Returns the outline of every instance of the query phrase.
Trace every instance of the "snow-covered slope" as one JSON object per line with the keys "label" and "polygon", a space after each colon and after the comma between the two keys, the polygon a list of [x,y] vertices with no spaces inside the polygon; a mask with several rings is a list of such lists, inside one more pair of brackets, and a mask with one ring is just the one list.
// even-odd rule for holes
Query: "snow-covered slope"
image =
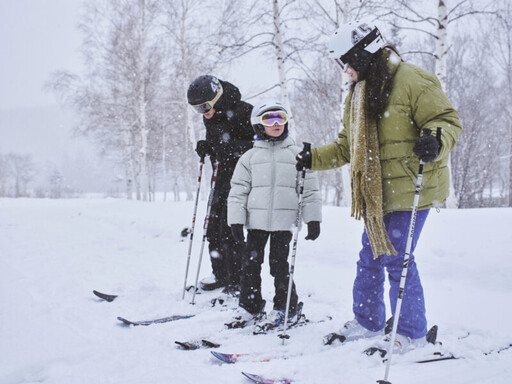
{"label": "snow-covered slope", "polygon": [[[321,238],[314,242],[304,240],[305,233],[301,233],[296,262],[295,279],[305,314],[312,320],[332,316],[333,320],[289,330],[291,337],[285,344],[274,334],[252,336],[250,330],[225,330],[222,324],[233,316],[229,308],[236,307],[236,301],[227,298],[227,307],[211,307],[210,301],[217,293],[196,295],[196,305],[190,305],[190,293],[183,302],[181,298],[188,242],[180,239],[181,228],[191,225],[192,203],[147,203],[110,199],[41,200],[32,199],[0,199],[0,383],[104,384],[249,383],[241,374],[242,370],[272,377],[288,377],[299,383],[371,383],[384,377],[384,364],[360,354],[370,343],[364,341],[329,347],[323,346],[322,337],[352,318],[351,291],[363,224],[350,218],[348,208],[325,207]],[[512,209],[480,209],[431,211],[416,251],[416,256],[426,294],[427,314],[430,325],[439,324],[439,338],[447,348],[465,359],[421,365],[408,363],[400,356],[394,356],[389,379],[392,383],[510,383],[512,375],[512,350],[485,356],[481,353],[512,343],[512,262]],[[284,357],[263,363],[244,362],[228,365],[215,361],[208,350],[184,351],[177,349],[174,340],[194,340],[202,337],[222,343],[221,352],[251,352]],[[196,314],[194,318],[146,327],[121,327],[115,317],[122,316],[137,320],[167,316],[173,314]],[[202,232],[202,221],[198,221],[188,282],[192,284],[195,276]],[[273,285],[266,265],[263,270],[263,291],[268,303],[272,300]],[[93,289],[120,295],[112,304],[99,300],[92,293]],[[201,277],[210,273],[209,259],[205,248]],[[199,216],[206,210],[202,201]]]}

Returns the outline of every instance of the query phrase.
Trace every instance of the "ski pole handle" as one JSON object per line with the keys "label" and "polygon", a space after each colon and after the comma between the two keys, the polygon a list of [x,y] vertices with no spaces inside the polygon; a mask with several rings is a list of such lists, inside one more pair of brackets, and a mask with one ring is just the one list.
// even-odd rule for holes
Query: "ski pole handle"
{"label": "ski pole handle", "polygon": [[303,142],[303,151],[310,152],[311,152],[311,143],[307,142]]}
{"label": "ski pole handle", "polygon": [[[303,151],[301,152],[307,152],[311,153],[311,143],[305,142],[303,142]],[[302,169],[303,175],[302,173],[302,177],[304,177],[306,170],[305,164],[304,164]]]}

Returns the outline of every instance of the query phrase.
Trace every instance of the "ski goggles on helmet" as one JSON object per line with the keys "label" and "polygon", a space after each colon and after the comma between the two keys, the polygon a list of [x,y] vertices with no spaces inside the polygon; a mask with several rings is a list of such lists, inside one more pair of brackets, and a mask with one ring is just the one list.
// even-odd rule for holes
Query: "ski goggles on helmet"
{"label": "ski goggles on helmet", "polygon": [[277,123],[279,125],[284,125],[287,121],[287,115],[285,111],[279,110],[277,111],[268,111],[259,116],[256,116],[251,119],[251,124],[260,124],[266,126],[272,126]]}
{"label": "ski goggles on helmet", "polygon": [[211,101],[207,101],[199,104],[193,105],[190,106],[197,112],[201,114],[204,114],[209,112],[214,106],[221,96],[223,92],[222,86],[216,96]]}
{"label": "ski goggles on helmet", "polygon": [[374,46],[371,50],[367,50],[367,47],[373,44],[382,44],[377,46],[377,50],[381,48],[384,43],[382,37],[379,30],[375,27],[370,33],[360,40],[355,44],[344,54],[335,60],[340,67],[345,71],[350,64],[357,71],[356,67],[360,67],[361,66],[356,64],[366,64],[365,62],[369,61],[372,57],[376,51]]}
{"label": "ski goggles on helmet", "polygon": [[349,65],[348,62],[344,63],[341,59],[337,58],[339,59],[335,59],[336,63],[340,66],[343,71],[346,71]]}

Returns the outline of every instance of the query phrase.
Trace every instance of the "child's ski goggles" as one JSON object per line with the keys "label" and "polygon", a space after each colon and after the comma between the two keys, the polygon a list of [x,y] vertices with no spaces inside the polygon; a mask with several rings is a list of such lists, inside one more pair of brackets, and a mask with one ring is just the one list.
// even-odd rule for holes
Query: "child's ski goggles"
{"label": "child's ski goggles", "polygon": [[287,117],[286,112],[279,110],[281,111],[268,111],[264,113],[260,116],[256,116],[250,119],[252,124],[261,124],[265,126],[272,126],[276,123],[280,125],[284,125],[287,121]]}
{"label": "child's ski goggles", "polygon": [[214,106],[221,96],[223,92],[223,90],[221,86],[219,91],[213,100],[204,102],[204,103],[199,104],[190,106],[197,112],[201,114],[204,114],[209,112]]}

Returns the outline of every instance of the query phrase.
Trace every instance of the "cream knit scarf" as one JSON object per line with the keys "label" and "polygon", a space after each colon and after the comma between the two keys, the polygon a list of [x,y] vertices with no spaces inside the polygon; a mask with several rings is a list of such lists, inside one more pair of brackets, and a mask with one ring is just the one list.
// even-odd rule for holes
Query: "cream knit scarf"
{"label": "cream knit scarf", "polygon": [[363,219],[372,250],[375,259],[381,254],[396,255],[397,253],[390,241],[383,220],[382,197],[382,181],[377,126],[375,120],[368,120],[366,112],[367,105],[366,88],[366,81],[362,80],[356,83],[351,100],[350,108],[351,152],[351,179],[352,197],[351,216],[358,220]]}

